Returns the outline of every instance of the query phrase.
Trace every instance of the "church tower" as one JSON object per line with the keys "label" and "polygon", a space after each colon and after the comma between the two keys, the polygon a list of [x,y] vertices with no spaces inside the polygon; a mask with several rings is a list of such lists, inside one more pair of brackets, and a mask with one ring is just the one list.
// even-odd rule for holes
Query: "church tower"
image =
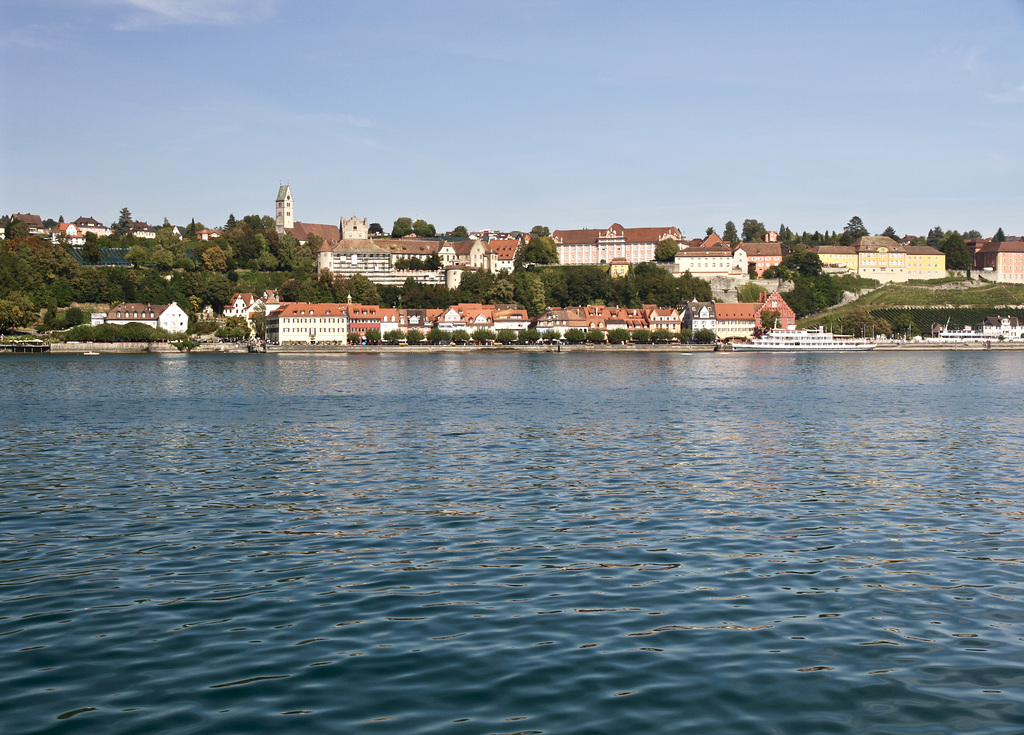
{"label": "church tower", "polygon": [[281,185],[279,189],[276,202],[276,229],[279,234],[283,234],[294,227],[293,201],[289,185]]}

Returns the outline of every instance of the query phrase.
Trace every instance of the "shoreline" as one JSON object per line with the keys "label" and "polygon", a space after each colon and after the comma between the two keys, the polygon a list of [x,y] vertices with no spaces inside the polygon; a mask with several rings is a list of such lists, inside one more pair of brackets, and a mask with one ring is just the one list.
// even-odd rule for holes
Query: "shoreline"
{"label": "shoreline", "polygon": [[[377,354],[439,354],[496,353],[674,353],[682,354],[718,352],[731,355],[734,350],[711,344],[702,344],[550,345],[383,345],[362,346],[342,345],[268,345],[266,352],[251,353],[277,355],[322,354],[368,355]],[[229,343],[203,344],[189,351],[180,351],[171,343],[54,343],[49,345],[39,345],[32,349],[13,349],[11,345],[0,345],[0,354],[46,354],[83,355],[88,352],[103,354],[249,354],[247,344]],[[1001,351],[1024,350],[1024,342],[931,343],[879,342],[874,349],[867,352]],[[782,354],[795,354],[803,351],[793,350]],[[745,354],[767,354],[753,352]]]}

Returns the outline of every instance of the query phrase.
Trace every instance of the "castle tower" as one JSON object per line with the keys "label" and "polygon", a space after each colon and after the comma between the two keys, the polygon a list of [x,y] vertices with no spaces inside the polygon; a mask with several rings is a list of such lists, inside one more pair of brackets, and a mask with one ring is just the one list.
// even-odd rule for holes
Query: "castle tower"
{"label": "castle tower", "polygon": [[293,201],[289,184],[280,186],[276,201],[276,229],[279,234],[283,234],[294,227]]}
{"label": "castle tower", "polygon": [[369,238],[367,218],[360,220],[354,215],[349,219],[342,219],[340,225],[340,235],[342,240],[364,240]]}

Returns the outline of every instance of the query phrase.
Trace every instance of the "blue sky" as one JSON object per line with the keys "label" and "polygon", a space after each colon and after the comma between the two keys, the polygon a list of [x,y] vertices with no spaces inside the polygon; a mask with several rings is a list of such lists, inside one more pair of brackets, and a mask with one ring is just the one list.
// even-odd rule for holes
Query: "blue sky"
{"label": "blue sky", "polygon": [[0,211],[113,221],[123,206],[148,222],[223,224],[229,214],[271,214],[279,183],[290,183],[299,221],[329,223],[354,214],[389,226],[399,216],[425,219],[444,231],[455,227],[507,229],[676,225],[690,237],[749,218],[798,230],[839,230],[856,214],[874,234],[891,224],[899,233],[925,234],[930,227],[1024,235],[1024,0],[835,2],[523,0],[354,0],[3,0],[0,10]]}

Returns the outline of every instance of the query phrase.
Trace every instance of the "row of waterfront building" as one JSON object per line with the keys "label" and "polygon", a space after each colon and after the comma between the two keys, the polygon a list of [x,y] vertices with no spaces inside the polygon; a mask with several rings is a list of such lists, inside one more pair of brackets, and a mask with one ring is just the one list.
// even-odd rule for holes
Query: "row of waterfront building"
{"label": "row of waterfront building", "polygon": [[223,313],[244,318],[252,325],[260,314],[265,318],[266,340],[280,344],[314,344],[365,341],[374,330],[380,337],[396,332],[404,336],[414,330],[424,336],[435,328],[449,334],[457,330],[473,331],[481,329],[496,333],[505,329],[518,334],[532,328],[544,339],[559,338],[572,329],[586,331],[599,330],[605,334],[614,329],[658,331],[665,330],[677,336],[683,330],[709,330],[720,339],[748,338],[765,328],[795,325],[795,314],[778,292],[762,294],[759,302],[730,304],[711,302],[688,302],[675,307],[648,305],[638,308],[615,307],[599,305],[575,307],[551,307],[533,318],[522,308],[514,304],[496,305],[461,303],[442,309],[407,309],[355,303],[331,303],[279,302],[275,292],[269,291],[258,297],[252,293],[236,294]]}

